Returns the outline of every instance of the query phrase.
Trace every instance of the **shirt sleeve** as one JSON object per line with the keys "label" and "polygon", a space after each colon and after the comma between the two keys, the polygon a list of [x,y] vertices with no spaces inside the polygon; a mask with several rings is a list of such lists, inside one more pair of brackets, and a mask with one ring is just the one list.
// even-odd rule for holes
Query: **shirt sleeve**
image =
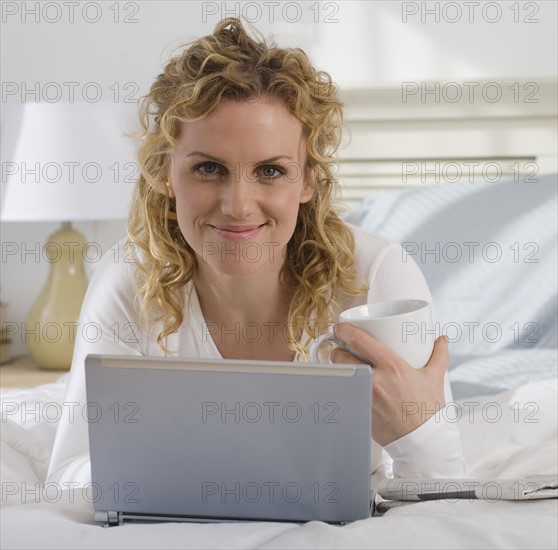
{"label": "shirt sleeve", "polygon": [[399,478],[465,478],[468,474],[468,468],[464,458],[460,440],[460,433],[457,425],[455,412],[451,410],[454,405],[448,377],[446,372],[445,383],[445,395],[446,405],[415,430],[384,447],[393,461],[392,468],[394,477]]}
{"label": "shirt sleeve", "polygon": [[[455,421],[455,415],[451,411],[453,399],[448,377],[446,372],[444,387],[446,405],[415,430],[382,448],[387,452],[383,454],[385,460],[387,454],[386,472],[392,471],[394,477],[411,478],[465,478],[468,470],[462,451],[459,429]],[[368,302],[398,299],[422,299],[431,303],[435,323],[436,315],[432,297],[427,283],[419,267],[398,242],[393,242],[380,251],[378,260],[374,263],[370,273],[370,290],[368,296]]]}
{"label": "shirt sleeve", "polygon": [[139,325],[135,320],[138,316],[134,300],[133,261],[124,249],[121,242],[118,247],[108,251],[98,265],[89,284],[82,306],[79,322],[76,329],[74,352],[64,403],[65,414],[61,417],[57,430],[46,482],[55,482],[64,487],[66,483],[77,483],[82,486],[91,482],[87,417],[87,401],[85,379],[85,357],[89,354],[143,355],[141,343],[142,336],[139,332]]}

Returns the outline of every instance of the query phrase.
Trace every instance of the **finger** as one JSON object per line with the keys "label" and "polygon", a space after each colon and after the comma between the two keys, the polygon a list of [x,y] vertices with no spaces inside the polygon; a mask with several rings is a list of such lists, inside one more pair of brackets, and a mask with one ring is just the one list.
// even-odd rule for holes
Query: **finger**
{"label": "finger", "polygon": [[428,368],[432,370],[437,370],[444,375],[448,368],[450,360],[449,347],[449,342],[447,336],[443,335],[436,339],[431,357],[425,368]]}
{"label": "finger", "polygon": [[337,323],[334,328],[334,333],[336,337],[344,341],[347,345],[360,353],[364,356],[369,358],[374,365],[394,365],[404,361],[398,354],[380,342],[364,331],[346,323]]}
{"label": "finger", "polygon": [[330,359],[331,363],[336,364],[367,364],[362,361],[350,353],[337,347],[332,350],[330,355]]}

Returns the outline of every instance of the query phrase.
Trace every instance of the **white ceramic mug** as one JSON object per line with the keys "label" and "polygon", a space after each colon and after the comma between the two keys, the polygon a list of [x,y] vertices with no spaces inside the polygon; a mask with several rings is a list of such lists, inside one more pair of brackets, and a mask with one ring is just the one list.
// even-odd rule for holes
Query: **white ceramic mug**
{"label": "white ceramic mug", "polygon": [[[436,337],[434,329],[431,306],[426,300],[405,299],[371,303],[359,306],[343,311],[339,316],[339,322],[347,323],[363,330],[405,359],[414,368],[423,368],[427,363],[432,353]],[[369,363],[368,359],[346,345],[344,341],[338,340],[333,333],[326,333],[315,339],[309,347],[310,362],[320,362],[319,349],[324,342],[330,342],[334,345],[348,351],[363,361]]]}

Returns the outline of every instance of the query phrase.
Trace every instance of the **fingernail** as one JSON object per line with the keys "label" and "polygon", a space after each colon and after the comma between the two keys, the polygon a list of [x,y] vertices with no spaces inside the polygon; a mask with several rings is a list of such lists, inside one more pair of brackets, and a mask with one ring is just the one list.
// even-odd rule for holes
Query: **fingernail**
{"label": "fingernail", "polygon": [[448,343],[449,341],[449,339],[447,335],[443,335],[442,337],[445,342]]}

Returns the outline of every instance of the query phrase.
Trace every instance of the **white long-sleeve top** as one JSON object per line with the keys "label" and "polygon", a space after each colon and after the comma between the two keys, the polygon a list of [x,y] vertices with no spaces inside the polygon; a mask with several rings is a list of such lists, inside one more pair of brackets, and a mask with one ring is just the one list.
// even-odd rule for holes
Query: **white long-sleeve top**
{"label": "white long-sleeve top", "polygon": [[[46,482],[88,484],[91,480],[87,421],[81,413],[86,407],[85,373],[84,359],[89,354],[165,356],[155,339],[162,328],[160,324],[141,325],[138,300],[134,279],[136,256],[124,249],[125,238],[118,245],[107,252],[98,265],[90,282],[83,304],[75,337],[75,347],[65,400],[65,410],[79,413],[63,415],[59,423]],[[466,468],[456,424],[447,420],[443,409],[413,431],[382,448],[372,439],[372,472],[383,466],[396,477],[422,477],[437,478],[466,477]],[[355,226],[350,226],[355,236],[356,267],[360,278],[368,282],[370,287],[368,294],[352,298],[342,305],[344,309],[371,302],[395,299],[422,299],[432,303],[431,293],[419,267],[398,243],[366,232]],[[222,358],[206,327],[196,292],[191,282],[183,288],[186,297],[184,322],[178,331],[166,338],[167,348],[176,351],[175,356],[201,358]],[[446,374],[445,389],[446,404],[453,402],[450,387]]]}

